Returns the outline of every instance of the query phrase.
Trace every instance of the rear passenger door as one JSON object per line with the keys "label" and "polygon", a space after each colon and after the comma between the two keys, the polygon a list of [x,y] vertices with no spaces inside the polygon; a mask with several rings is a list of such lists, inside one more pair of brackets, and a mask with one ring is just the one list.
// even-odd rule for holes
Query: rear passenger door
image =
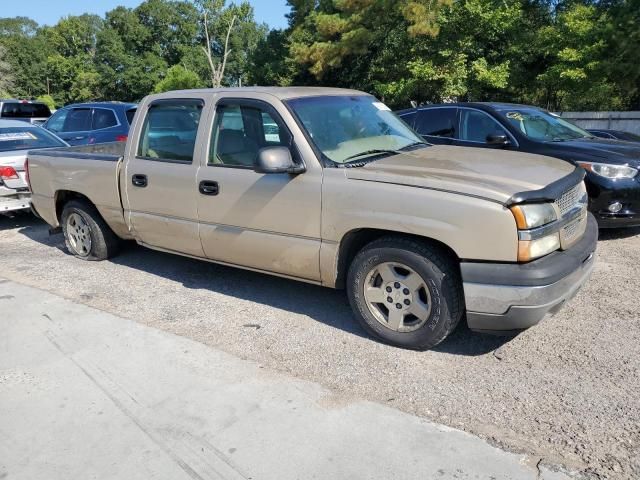
{"label": "rear passenger door", "polygon": [[457,118],[457,108],[453,107],[436,107],[432,108],[426,108],[418,111],[414,123],[414,129],[430,143],[439,144],[451,144],[456,134]]}
{"label": "rear passenger door", "polygon": [[208,131],[202,129],[200,121],[205,107],[205,99],[195,98],[157,99],[146,106],[145,118],[137,126],[128,148],[125,170],[121,175],[121,185],[124,192],[124,208],[137,240],[149,246],[196,256],[204,256],[198,232],[197,197],[196,175],[204,150],[200,147],[207,141]]}

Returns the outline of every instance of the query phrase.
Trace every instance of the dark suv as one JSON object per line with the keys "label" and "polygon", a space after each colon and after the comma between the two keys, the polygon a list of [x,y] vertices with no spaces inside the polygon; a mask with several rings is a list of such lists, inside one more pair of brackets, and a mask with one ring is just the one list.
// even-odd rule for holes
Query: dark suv
{"label": "dark suv", "polygon": [[122,141],[126,141],[131,123],[137,107],[136,104],[111,102],[98,102],[96,103],[86,103],[69,105],[55,112],[43,126],[57,135],[71,145],[80,145],[104,143]]}
{"label": "dark suv", "polygon": [[[482,148],[507,149],[556,157],[581,166],[587,171],[586,182],[589,198],[589,207],[596,217],[601,227],[640,226],[640,144],[599,138],[543,109],[530,106],[504,103],[454,103],[424,106],[397,112],[400,117],[410,125],[430,143]],[[526,181],[527,168],[523,165],[523,180]]]}

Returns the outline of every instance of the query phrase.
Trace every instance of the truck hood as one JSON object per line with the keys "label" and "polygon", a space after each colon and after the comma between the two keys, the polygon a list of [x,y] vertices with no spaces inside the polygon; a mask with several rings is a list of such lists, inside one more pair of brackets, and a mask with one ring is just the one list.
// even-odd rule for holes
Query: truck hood
{"label": "truck hood", "polygon": [[564,161],[549,157],[518,152],[487,149],[435,145],[390,156],[366,164],[362,167],[345,169],[347,178],[355,180],[387,183],[440,190],[484,198],[488,200],[504,203],[517,193],[541,189],[573,172],[576,167]]}

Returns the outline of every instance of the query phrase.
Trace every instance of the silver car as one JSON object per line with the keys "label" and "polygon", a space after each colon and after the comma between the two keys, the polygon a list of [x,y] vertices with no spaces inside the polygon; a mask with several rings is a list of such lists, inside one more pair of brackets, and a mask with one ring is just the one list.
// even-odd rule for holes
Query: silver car
{"label": "silver car", "polygon": [[30,194],[25,171],[25,163],[28,151],[36,149],[68,146],[65,142],[43,128],[21,121],[0,119],[0,215],[21,210],[28,210],[30,206]]}

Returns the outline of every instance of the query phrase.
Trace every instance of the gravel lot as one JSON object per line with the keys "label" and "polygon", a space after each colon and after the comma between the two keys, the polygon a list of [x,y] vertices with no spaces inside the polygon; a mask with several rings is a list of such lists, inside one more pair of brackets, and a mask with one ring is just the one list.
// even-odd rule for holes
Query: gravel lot
{"label": "gravel lot", "polygon": [[0,276],[31,285],[219,348],[289,374],[324,384],[335,391],[338,404],[348,403],[352,397],[364,397],[476,434],[511,450],[531,454],[533,462],[563,466],[591,478],[640,479],[640,274],[640,229],[604,232],[599,246],[598,261],[592,280],[564,311],[514,338],[500,338],[473,334],[463,327],[434,351],[418,353],[386,346],[369,339],[352,319],[346,298],[340,292],[155,252],[132,245],[111,262],[87,263],[65,254],[61,235],[49,237],[46,226],[28,215],[10,219],[0,216]]}

